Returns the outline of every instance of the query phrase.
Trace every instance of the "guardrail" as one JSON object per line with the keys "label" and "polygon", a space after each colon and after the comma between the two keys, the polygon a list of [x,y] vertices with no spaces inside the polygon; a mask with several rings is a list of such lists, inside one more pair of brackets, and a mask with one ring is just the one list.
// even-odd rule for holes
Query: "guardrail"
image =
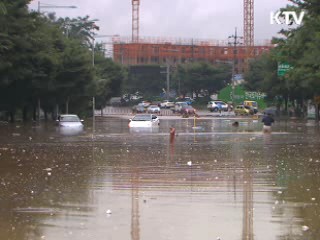
{"label": "guardrail", "polygon": [[[95,110],[95,116],[103,116],[122,115],[131,115],[136,113],[133,113],[132,108],[128,107],[110,107],[108,106],[101,110]],[[178,115],[180,114],[174,113],[173,113],[171,109],[161,109],[160,114],[157,115],[164,116],[173,116]]]}

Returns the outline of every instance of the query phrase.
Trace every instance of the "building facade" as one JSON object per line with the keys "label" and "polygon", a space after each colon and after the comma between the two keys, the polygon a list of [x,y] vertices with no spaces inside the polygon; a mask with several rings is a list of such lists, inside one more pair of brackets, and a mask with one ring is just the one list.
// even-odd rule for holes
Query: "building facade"
{"label": "building facade", "polygon": [[267,43],[248,48],[242,45],[235,46],[221,41],[201,41],[197,40],[181,41],[168,41],[142,40],[137,43],[115,39],[113,43],[113,58],[115,62],[125,65],[162,65],[169,64],[174,65],[192,62],[207,62],[211,64],[223,63],[234,65],[234,74],[240,74],[245,71],[247,59],[254,58],[261,55],[262,53],[270,51],[272,45]]}

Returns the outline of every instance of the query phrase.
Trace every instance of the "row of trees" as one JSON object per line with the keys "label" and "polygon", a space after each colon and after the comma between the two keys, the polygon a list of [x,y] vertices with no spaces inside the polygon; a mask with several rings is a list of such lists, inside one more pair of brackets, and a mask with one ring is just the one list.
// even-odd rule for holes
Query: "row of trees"
{"label": "row of trees", "polygon": [[[247,83],[247,87],[256,90],[266,92],[269,97],[275,99],[279,99],[278,103],[284,102],[287,110],[289,104],[294,107],[298,111],[305,111],[307,100],[313,100],[317,108],[316,112],[319,120],[319,103],[316,98],[320,95],[320,47],[319,43],[320,37],[320,13],[319,2],[312,0],[289,0],[293,3],[281,11],[289,10],[297,12],[298,14],[302,11],[306,12],[304,19],[303,24],[297,27],[292,27],[286,30],[280,31],[284,37],[273,39],[273,43],[277,46],[269,53],[250,63],[250,70],[246,77]],[[288,63],[291,67],[285,76],[277,76],[278,64]]]}
{"label": "row of trees", "polygon": [[[184,95],[191,93],[198,95],[202,92],[212,93],[216,93],[230,83],[232,70],[230,64],[220,64],[214,65],[204,62],[193,62],[185,64],[181,64],[174,67],[170,66],[170,89],[174,92]],[[167,87],[167,73],[168,69],[164,66],[156,65],[144,65],[142,66],[131,66],[128,70],[128,77],[123,85],[123,91],[127,93],[133,93],[138,92],[142,93],[145,97],[158,96],[161,92],[165,92]]]}
{"label": "row of trees", "polygon": [[99,29],[88,17],[73,19],[57,19],[52,15],[46,16],[28,10],[29,0],[5,0],[1,2],[0,13],[0,111],[6,111],[10,116],[11,121],[14,121],[17,111],[21,112],[24,120],[28,119],[32,116],[35,120],[37,106],[40,104],[47,118],[47,113],[51,113],[66,112],[69,108],[76,112],[89,108],[91,96],[97,96],[98,107],[102,107],[111,94],[119,94],[122,82],[126,75],[125,70],[121,67],[105,57],[102,45],[97,44],[94,49],[95,53],[95,65],[92,64],[92,55],[94,32]]}

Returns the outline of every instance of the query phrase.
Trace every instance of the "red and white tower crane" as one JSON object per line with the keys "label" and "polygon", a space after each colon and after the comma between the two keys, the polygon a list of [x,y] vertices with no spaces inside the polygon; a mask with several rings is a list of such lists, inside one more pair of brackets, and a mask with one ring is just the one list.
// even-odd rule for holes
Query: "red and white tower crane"
{"label": "red and white tower crane", "polygon": [[254,46],[254,0],[244,0],[244,35],[243,33],[244,39],[244,45],[250,47],[250,46]]}
{"label": "red and white tower crane", "polygon": [[139,40],[139,12],[140,0],[132,0],[132,42],[138,42]]}

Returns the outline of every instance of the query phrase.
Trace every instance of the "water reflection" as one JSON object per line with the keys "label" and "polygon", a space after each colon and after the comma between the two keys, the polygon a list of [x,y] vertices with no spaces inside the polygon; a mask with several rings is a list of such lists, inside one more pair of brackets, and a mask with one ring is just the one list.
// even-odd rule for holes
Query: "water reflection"
{"label": "water reflection", "polygon": [[159,133],[159,127],[131,127],[130,129],[129,127],[130,133],[143,133],[141,134],[146,133]]}
{"label": "water reflection", "polygon": [[65,136],[72,136],[79,135],[84,132],[84,127],[82,126],[76,126],[74,127],[56,127],[58,133]]}

